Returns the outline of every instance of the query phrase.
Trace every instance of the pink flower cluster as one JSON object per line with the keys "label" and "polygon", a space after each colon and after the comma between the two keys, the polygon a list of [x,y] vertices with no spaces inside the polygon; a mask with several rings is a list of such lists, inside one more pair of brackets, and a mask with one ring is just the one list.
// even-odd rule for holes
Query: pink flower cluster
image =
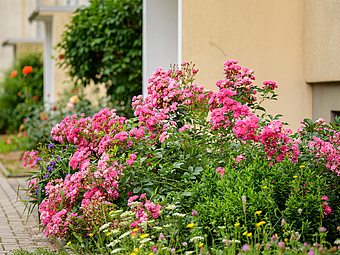
{"label": "pink flower cluster", "polygon": [[327,196],[323,196],[322,195],[321,200],[325,200],[322,202],[322,207],[324,211],[324,215],[326,216],[330,214],[332,212],[331,207],[330,208],[328,204],[327,200],[328,202],[328,198]]}
{"label": "pink flower cluster", "polygon": [[211,93],[205,93],[203,85],[199,86],[191,83],[183,84],[181,81],[181,77],[185,74],[180,70],[172,70],[166,71],[160,66],[149,79],[148,82],[148,96],[143,100],[143,96],[134,97],[132,105],[134,110],[135,110],[134,115],[138,117],[139,127],[146,127],[151,136],[151,139],[159,135],[159,140],[163,143],[168,136],[168,129],[176,128],[176,124],[173,120],[177,115],[178,107],[185,106],[188,108],[195,108],[199,106],[203,106],[207,99]]}
{"label": "pink flower cluster", "polygon": [[[335,172],[339,177],[340,175],[340,146],[339,142],[334,143],[330,142],[326,142],[324,141],[320,138],[316,136],[312,136],[314,141],[310,141],[308,145],[311,150],[311,152],[315,153],[316,158],[324,159],[324,164],[326,168],[331,170]],[[339,134],[340,133],[335,133],[335,134],[340,140]]]}
{"label": "pink flower cluster", "polygon": [[[130,229],[138,226],[141,222],[149,220],[148,219],[150,214],[154,219],[158,218],[160,211],[162,207],[158,203],[155,207],[155,204],[149,200],[146,200],[146,196],[147,195],[143,194],[139,196],[141,197],[135,196],[133,196],[128,199],[128,205],[131,209],[131,211],[135,213],[137,220],[130,225]],[[146,202],[145,203],[141,202],[137,203],[137,205],[134,205],[134,201],[139,198],[140,199],[141,199],[145,198]]]}
{"label": "pink flower cluster", "polygon": [[39,154],[39,152],[37,151],[32,150],[31,152],[27,151],[25,152],[23,158],[21,159],[25,162],[23,163],[24,167],[26,167],[27,164],[30,164],[32,169],[36,164],[37,162],[40,158],[35,155]]}
{"label": "pink flower cluster", "polygon": [[[219,80],[216,84],[219,88],[219,92],[212,95],[209,102],[211,114],[211,123],[213,131],[222,128],[227,129],[233,125],[235,121],[239,120],[243,117],[249,117],[254,116],[247,105],[256,101],[254,86],[252,85],[252,81],[256,79],[253,75],[253,71],[238,65],[236,60],[229,60],[224,63],[224,72],[225,80]],[[257,124],[256,119],[252,118],[242,123],[240,122],[235,130],[240,132],[238,136],[242,137],[243,129],[238,127],[246,125],[251,129]],[[253,134],[246,138],[253,137]]]}
{"label": "pink flower cluster", "polygon": [[[90,156],[95,154],[99,155],[111,149],[118,144],[122,147],[127,146],[131,146],[131,142],[128,138],[128,133],[124,130],[125,118],[117,116],[115,112],[117,110],[109,110],[106,108],[93,116],[93,118],[89,117],[84,118],[82,114],[80,118],[75,115],[71,117],[67,117],[59,124],[52,128],[51,134],[52,138],[64,144],[67,141],[77,146],[78,148],[74,154],[70,161],[70,166],[75,170],[79,164],[79,169],[83,170],[89,166]],[[137,133],[139,132],[135,131],[133,132]]]}
{"label": "pink flower cluster", "polygon": [[294,141],[287,135],[291,134],[291,129],[284,129],[282,122],[278,121],[272,121],[266,126],[262,129],[260,135],[261,139],[261,143],[264,147],[265,153],[269,159],[275,159],[279,162],[283,160],[287,156],[295,163],[298,159],[298,155],[300,154],[300,150],[298,148],[299,141]]}
{"label": "pink flower cluster", "polygon": [[256,133],[258,126],[259,118],[255,116],[249,116],[244,119],[240,119],[235,122],[235,127],[234,125],[233,131],[237,137],[243,140],[250,140],[259,141],[259,137]]}
{"label": "pink flower cluster", "polygon": [[118,164],[115,160],[109,167],[108,163],[109,157],[104,153],[98,164],[98,170],[94,172],[89,168],[84,169],[72,175],[67,175],[65,180],[59,179],[49,182],[45,187],[45,192],[48,197],[44,199],[39,208],[42,222],[47,228],[45,235],[46,237],[51,236],[62,237],[67,233],[68,227],[74,217],[78,216],[79,211],[73,214],[73,210],[80,202],[80,211],[85,215],[90,213],[95,209],[100,209],[100,204],[107,204],[111,203],[119,197],[119,193],[117,192],[119,176],[124,168],[122,164]]}
{"label": "pink flower cluster", "polygon": [[279,87],[277,86],[276,82],[272,81],[267,81],[263,82],[263,89],[266,91],[268,87],[268,90],[274,90],[274,89]]}

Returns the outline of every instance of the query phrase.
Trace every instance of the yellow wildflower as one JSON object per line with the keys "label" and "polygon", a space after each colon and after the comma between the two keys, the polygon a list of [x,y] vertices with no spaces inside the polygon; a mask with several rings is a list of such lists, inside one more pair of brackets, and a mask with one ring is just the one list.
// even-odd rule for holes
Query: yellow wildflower
{"label": "yellow wildflower", "polygon": [[130,235],[135,236],[136,236],[136,233],[133,233]]}
{"label": "yellow wildflower", "polygon": [[193,228],[195,224],[193,223],[188,224],[186,227],[189,228]]}
{"label": "yellow wildflower", "polygon": [[304,165],[300,165],[300,168],[304,168],[306,166]]}
{"label": "yellow wildflower", "polygon": [[295,176],[292,177],[296,179],[297,177],[299,177],[295,175]]}
{"label": "yellow wildflower", "polygon": [[262,213],[262,211],[256,211],[255,214],[258,215]]}
{"label": "yellow wildflower", "polygon": [[134,228],[133,231],[136,232],[138,231],[138,228]]}
{"label": "yellow wildflower", "polygon": [[252,235],[252,233],[248,233],[247,236],[247,237],[251,237]]}
{"label": "yellow wildflower", "polygon": [[111,232],[109,232],[108,231],[107,236],[110,236],[111,234]]}
{"label": "yellow wildflower", "polygon": [[265,189],[268,187],[266,186],[262,187]]}
{"label": "yellow wildflower", "polygon": [[134,253],[129,254],[132,255],[137,255],[137,254],[133,252]]}
{"label": "yellow wildflower", "polygon": [[236,227],[240,225],[240,223],[235,223],[234,226]]}
{"label": "yellow wildflower", "polygon": [[286,242],[288,242],[288,239],[286,238],[283,240]]}
{"label": "yellow wildflower", "polygon": [[285,229],[281,230],[284,232],[285,232]]}
{"label": "yellow wildflower", "polygon": [[200,243],[199,246],[199,247],[203,247],[204,245],[204,243]]}
{"label": "yellow wildflower", "polygon": [[241,235],[247,235],[248,232],[246,231]]}
{"label": "yellow wildflower", "polygon": [[92,237],[93,235],[93,233],[90,233],[89,236]]}
{"label": "yellow wildflower", "polygon": [[258,227],[266,223],[265,221],[261,221],[255,225],[257,226]]}
{"label": "yellow wildflower", "polygon": [[110,215],[114,213],[113,209],[112,211],[109,212]]}
{"label": "yellow wildflower", "polygon": [[142,239],[146,237],[150,235],[148,234],[144,234],[139,237]]}
{"label": "yellow wildflower", "polygon": [[140,249],[136,248],[133,250],[137,253],[140,251],[138,250]]}
{"label": "yellow wildflower", "polygon": [[69,245],[71,244],[71,241],[70,241],[66,244]]}
{"label": "yellow wildflower", "polygon": [[150,253],[149,255],[154,255],[154,253]]}

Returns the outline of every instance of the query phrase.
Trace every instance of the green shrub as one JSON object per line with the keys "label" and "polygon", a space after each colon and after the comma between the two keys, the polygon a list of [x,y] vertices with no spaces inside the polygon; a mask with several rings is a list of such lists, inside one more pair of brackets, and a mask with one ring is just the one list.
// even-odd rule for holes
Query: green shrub
{"label": "green shrub", "polygon": [[57,46],[62,55],[60,57],[60,65],[68,68],[70,77],[79,82],[85,86],[93,82],[96,84],[105,83],[107,88],[107,94],[111,96],[111,100],[115,105],[119,114],[129,117],[133,116],[131,105],[132,97],[141,94],[142,76],[142,0],[127,0],[117,1],[103,0],[101,1],[92,1],[89,7],[78,9],[72,19],[63,35],[61,43]]}
{"label": "green shrub", "polygon": [[[42,53],[31,53],[20,56],[17,62],[5,72],[5,79],[0,84],[0,133],[17,131],[22,122],[25,117],[30,106],[38,105],[43,102],[43,70]],[[26,76],[21,73],[24,66],[33,66],[33,72]],[[13,78],[11,78],[11,72],[17,70],[17,75]],[[27,85],[28,91],[25,90]],[[28,100],[26,103],[26,95]],[[28,95],[25,94],[28,92]]]}

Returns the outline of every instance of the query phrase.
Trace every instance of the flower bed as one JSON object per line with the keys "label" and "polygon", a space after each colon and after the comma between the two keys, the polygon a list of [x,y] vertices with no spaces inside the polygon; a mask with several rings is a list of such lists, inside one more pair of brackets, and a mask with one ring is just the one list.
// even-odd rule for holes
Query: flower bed
{"label": "flower bed", "polygon": [[228,60],[224,66],[224,79],[217,82],[218,92],[205,91],[204,87],[193,84],[197,71],[192,64],[183,63],[180,70],[174,69],[167,71],[159,67],[149,79],[148,97],[136,96],[132,102],[135,118],[127,119],[116,115],[115,110],[104,109],[92,117],[78,116],[67,117],[50,131],[55,142],[34,151],[26,153],[25,160],[28,164],[40,166],[40,173],[30,179],[27,204],[39,206],[40,217],[46,236],[62,238],[77,252],[135,254],[224,254],[243,252],[278,252],[298,253],[336,251],[331,245],[338,242],[340,226],[339,168],[340,160],[339,118],[334,125],[320,120],[314,123],[306,118],[301,123],[301,127],[295,134],[279,120],[280,115],[272,117],[261,105],[264,100],[276,100],[276,82],[265,81],[262,87],[254,85],[254,71],[238,65],[236,60]]}

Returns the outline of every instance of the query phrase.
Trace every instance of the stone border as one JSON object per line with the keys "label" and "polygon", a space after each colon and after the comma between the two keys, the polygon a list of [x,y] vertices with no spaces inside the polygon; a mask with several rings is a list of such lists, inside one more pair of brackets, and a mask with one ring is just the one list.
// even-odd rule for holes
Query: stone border
{"label": "stone border", "polygon": [[14,175],[16,174],[10,174],[0,161],[0,172],[2,172],[5,176],[7,178],[15,178],[26,177],[30,177],[33,175],[31,174],[20,174]]}

